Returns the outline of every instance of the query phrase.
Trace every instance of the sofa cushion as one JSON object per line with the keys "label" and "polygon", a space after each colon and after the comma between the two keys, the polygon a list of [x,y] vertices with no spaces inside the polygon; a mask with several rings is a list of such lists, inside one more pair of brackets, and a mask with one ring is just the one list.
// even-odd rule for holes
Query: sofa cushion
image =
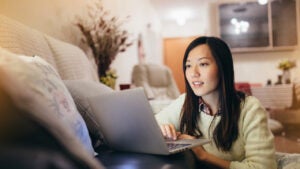
{"label": "sofa cushion", "polygon": [[19,109],[27,113],[26,115],[36,120],[46,128],[74,155],[88,163],[92,167],[101,168],[98,162],[93,159],[93,155],[94,151],[92,147],[90,138],[85,124],[82,118],[78,112],[70,94],[52,66],[39,57],[34,57],[18,56],[3,50],[0,50],[0,86],[3,90],[11,99],[14,105]]}
{"label": "sofa cushion", "polygon": [[89,61],[87,57],[81,49],[77,47],[67,43],[60,41],[48,36],[46,36],[46,38],[51,49],[57,66],[57,69],[62,79],[66,79],[70,80],[75,79],[83,79],[93,81],[99,81],[99,77],[98,79],[96,68],[95,70],[92,64],[92,61]]}
{"label": "sofa cushion", "polygon": [[49,63],[56,68],[56,65],[52,55],[52,53],[43,34],[18,22],[7,17],[2,15],[0,15],[0,47],[1,47],[10,51],[14,53],[19,54],[27,55],[29,56],[38,55],[44,59]]}
{"label": "sofa cushion", "polygon": [[66,85],[70,92],[76,104],[78,111],[80,112],[86,123],[91,135],[94,147],[97,147],[104,144],[102,135],[98,124],[96,120],[95,122],[95,116],[91,109],[91,108],[87,99],[89,97],[95,96],[110,92],[113,92],[113,90],[105,85],[99,82],[94,82],[83,80],[64,80],[65,85]]}

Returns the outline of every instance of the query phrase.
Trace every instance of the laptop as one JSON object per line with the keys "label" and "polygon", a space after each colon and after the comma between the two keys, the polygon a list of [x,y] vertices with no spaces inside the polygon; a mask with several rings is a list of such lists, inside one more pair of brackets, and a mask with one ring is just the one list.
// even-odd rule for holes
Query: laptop
{"label": "laptop", "polygon": [[142,153],[166,155],[184,151],[184,150],[210,142],[208,139],[182,140],[176,140],[174,141],[166,140],[163,136],[159,126],[154,116],[154,114],[145,94],[143,88],[135,88],[126,90],[112,92],[88,98],[88,101],[98,123],[105,140],[111,148],[120,151],[125,151]]}

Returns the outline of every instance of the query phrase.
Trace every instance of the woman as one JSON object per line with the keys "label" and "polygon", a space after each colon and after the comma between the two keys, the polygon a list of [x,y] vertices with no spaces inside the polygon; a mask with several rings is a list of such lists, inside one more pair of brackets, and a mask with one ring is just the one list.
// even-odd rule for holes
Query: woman
{"label": "woman", "polygon": [[200,161],[222,168],[239,169],[253,168],[260,169],[276,169],[276,165],[274,151],[273,136],[268,128],[267,121],[267,115],[257,99],[251,96],[245,96],[244,93],[236,91],[234,87],[234,75],[232,55],[227,44],[220,39],[213,37],[199,37],[190,43],[186,50],[183,61],[183,70],[185,75],[186,93],[182,95],[166,108],[155,116],[161,127],[162,132],[165,137],[175,139],[179,138],[192,139],[199,137],[209,138],[213,142],[192,149],[194,153]]}

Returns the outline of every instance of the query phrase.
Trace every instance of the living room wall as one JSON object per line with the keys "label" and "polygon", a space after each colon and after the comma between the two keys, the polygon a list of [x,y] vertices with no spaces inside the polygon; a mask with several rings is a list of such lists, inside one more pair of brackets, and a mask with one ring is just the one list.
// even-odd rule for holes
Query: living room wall
{"label": "living room wall", "polygon": [[[80,33],[76,26],[74,17],[79,15],[84,17],[87,13],[87,5],[99,0],[0,0],[0,13],[7,16],[15,19],[31,27],[61,40],[75,44],[86,50],[86,48],[80,43]],[[139,34],[142,35],[145,48],[151,48],[154,50],[145,50],[146,54],[146,60],[162,64],[161,47],[160,23],[157,18],[156,14],[148,0],[102,0],[105,9],[111,12],[111,14],[122,20],[129,16],[128,22],[123,25],[123,28],[129,31],[134,42],[134,44],[128,48],[126,52],[119,54],[111,66],[117,71],[118,77],[117,83],[131,83],[131,72],[134,65],[138,63],[138,58],[137,39]]]}
{"label": "living room wall", "polygon": [[138,63],[138,50],[137,41],[139,34],[142,35],[142,42],[145,54],[145,62],[151,62],[159,64],[163,64],[162,50],[162,46],[161,25],[157,15],[151,4],[149,0],[103,0],[104,4],[115,16],[119,16],[123,17],[128,16],[130,17],[128,22],[124,25],[126,29],[130,31],[135,40],[134,45],[129,48],[128,51],[119,54],[116,59],[112,64],[112,68],[114,68],[118,71],[119,77],[117,83],[131,83],[131,74],[133,66]]}
{"label": "living room wall", "polygon": [[21,0],[0,0],[0,13],[15,19],[33,28],[55,37],[62,40],[67,41],[75,41],[76,37],[71,33],[74,31],[64,31],[67,30],[73,30],[74,26],[74,16],[82,14],[85,12],[84,7],[87,2],[83,0]]}
{"label": "living room wall", "polygon": [[[300,80],[300,18],[299,10],[300,8],[300,0],[296,0],[298,1],[298,11],[297,15],[298,19],[298,46],[295,50],[285,51],[256,52],[246,53],[233,53],[235,68],[235,80],[239,82],[245,82],[266,84],[267,80],[271,79],[274,84],[277,79],[277,75],[281,74],[281,70],[277,69],[278,62],[282,59],[297,59],[297,67],[291,70],[292,81]],[[205,4],[205,2],[202,7],[199,7],[199,14],[202,18],[195,20],[191,20],[187,21],[185,26],[178,26],[175,21],[173,22],[162,22],[162,30],[164,38],[177,37],[190,37],[204,35],[213,36],[217,36],[217,30],[216,3],[212,4],[212,3]]]}
{"label": "living room wall", "polygon": [[[181,37],[205,35],[216,35],[214,30],[216,27],[216,13],[213,9],[211,4],[204,4],[200,10],[202,18],[196,21],[188,21],[185,26],[180,27],[174,23],[165,23],[161,24],[155,11],[152,7],[150,0],[102,0],[105,8],[109,10],[115,15],[120,18],[130,16],[129,22],[125,23],[124,26],[132,35],[133,39],[137,39],[138,35],[142,34],[146,57],[146,62],[154,62],[159,64],[163,64],[162,47],[162,37]],[[0,13],[16,19],[32,27],[64,41],[70,42],[76,45],[83,47],[80,43],[80,33],[74,25],[74,16],[79,15],[83,15],[87,12],[85,6],[98,0],[21,0],[0,0]],[[260,83],[265,84],[268,78],[275,82],[277,75],[281,73],[276,67],[280,59],[285,58],[297,59],[297,68],[292,70],[292,80],[297,79],[296,75],[300,73],[300,46],[294,51],[269,52],[241,53],[234,53],[234,58],[236,73],[236,81],[247,81],[253,83]],[[124,53],[119,54],[116,60],[113,62],[112,67],[116,69],[119,77],[117,83],[130,83],[132,67],[138,63],[138,58],[137,41]],[[298,44],[300,44],[300,17],[298,12]],[[300,10],[299,0],[297,2]]]}

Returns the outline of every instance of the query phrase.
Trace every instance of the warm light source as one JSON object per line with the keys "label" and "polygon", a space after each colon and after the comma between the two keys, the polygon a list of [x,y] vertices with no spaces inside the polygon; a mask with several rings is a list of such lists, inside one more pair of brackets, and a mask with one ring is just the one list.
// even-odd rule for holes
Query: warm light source
{"label": "warm light source", "polygon": [[245,33],[248,31],[250,25],[248,21],[243,21],[245,20],[238,21],[238,19],[234,18],[232,18],[231,21],[230,21],[233,26],[234,24],[235,29],[234,30],[236,34]]}
{"label": "warm light source", "polygon": [[191,11],[188,9],[182,8],[184,9],[177,9],[173,11],[169,14],[169,18],[170,18],[174,19],[177,23],[177,24],[181,26],[185,25],[186,21],[191,18]]}
{"label": "warm light source", "polygon": [[185,24],[186,22],[186,18],[181,16],[182,17],[178,17],[176,20],[177,24],[180,26],[186,25]]}
{"label": "warm light source", "polygon": [[258,0],[258,2],[260,5],[264,5],[268,3],[268,0]]}

